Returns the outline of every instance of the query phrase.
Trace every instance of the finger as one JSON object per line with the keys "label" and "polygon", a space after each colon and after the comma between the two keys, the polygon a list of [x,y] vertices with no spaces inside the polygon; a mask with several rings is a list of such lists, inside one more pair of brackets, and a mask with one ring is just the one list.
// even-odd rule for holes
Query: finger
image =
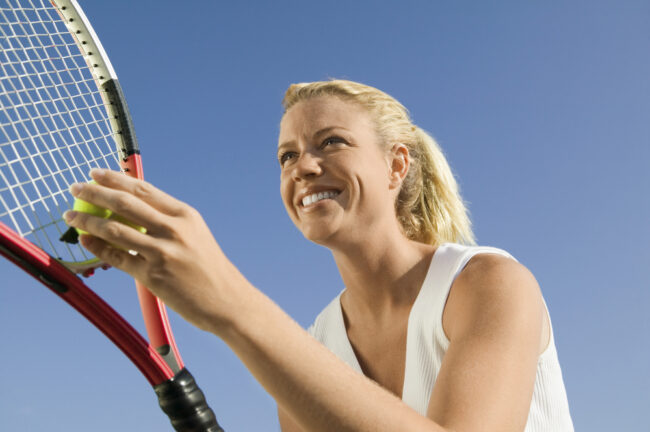
{"label": "finger", "polygon": [[139,276],[138,273],[143,267],[142,265],[143,259],[140,255],[134,255],[126,251],[114,247],[105,241],[92,235],[84,234],[79,239],[83,247],[85,248],[97,257],[103,262],[128,273],[137,278]]}
{"label": "finger", "polygon": [[74,227],[89,233],[92,235],[101,239],[117,248],[125,250],[134,250],[145,256],[151,255],[155,249],[155,242],[153,238],[127,225],[116,221],[95,216],[86,213],[71,211],[67,211],[64,215],[67,224]]}
{"label": "finger", "polygon": [[110,188],[124,191],[130,193],[159,211],[170,216],[177,216],[182,215],[188,205],[155,187],[149,183],[142,180],[136,179],[115,171],[100,169],[94,169],[90,171],[90,176],[100,185]]}
{"label": "finger", "polygon": [[123,218],[136,225],[145,227],[152,236],[164,230],[169,225],[167,221],[168,217],[141,200],[127,192],[89,183],[78,183],[71,186],[70,191],[73,196],[98,206],[106,208],[112,211]]}

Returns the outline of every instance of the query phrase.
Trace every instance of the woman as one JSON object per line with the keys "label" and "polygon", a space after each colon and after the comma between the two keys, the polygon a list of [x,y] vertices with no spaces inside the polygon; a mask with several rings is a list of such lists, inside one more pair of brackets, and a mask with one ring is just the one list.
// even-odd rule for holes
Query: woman
{"label": "woman", "polygon": [[[318,317],[308,334],[261,292],[251,285],[224,255],[197,211],[145,183],[112,172],[92,171],[98,185],[73,185],[72,194],[110,209],[147,228],[147,235],[115,222],[72,212],[66,215],[68,222],[93,234],[80,237],[83,245],[103,260],[133,275],[190,322],[223,338],[277,402],[282,431],[522,431],[573,431],[546,306],[533,275],[503,250],[458,245],[474,243],[469,220],[448,165],[432,138],[412,124],[403,105],[377,89],[346,80],[292,85],[285,95],[278,150],[281,173],[281,195],[289,216],[306,238],[331,249],[346,288]],[[137,257],[125,252],[137,249]]]}

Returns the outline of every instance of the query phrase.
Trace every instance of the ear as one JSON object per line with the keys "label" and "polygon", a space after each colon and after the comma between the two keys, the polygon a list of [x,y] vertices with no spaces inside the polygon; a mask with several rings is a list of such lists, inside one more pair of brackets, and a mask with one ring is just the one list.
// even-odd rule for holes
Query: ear
{"label": "ear", "polygon": [[398,143],[393,145],[387,154],[387,158],[389,173],[389,185],[390,189],[399,189],[408,172],[410,165],[410,161],[408,148],[404,144]]}

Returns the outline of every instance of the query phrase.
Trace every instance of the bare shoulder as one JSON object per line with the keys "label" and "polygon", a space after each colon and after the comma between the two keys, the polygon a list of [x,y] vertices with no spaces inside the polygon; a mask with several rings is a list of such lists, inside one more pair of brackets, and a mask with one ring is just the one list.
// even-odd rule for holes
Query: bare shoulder
{"label": "bare shoulder", "polygon": [[513,290],[519,292],[532,292],[539,293],[539,286],[533,274],[523,265],[515,260],[505,256],[494,253],[483,253],[473,256],[458,276],[454,284],[458,287],[464,287],[471,286],[476,295],[484,295],[497,294],[502,291]]}
{"label": "bare shoulder", "polygon": [[529,323],[534,328],[538,322],[540,330],[544,320],[545,310],[540,289],[535,277],[525,266],[510,258],[497,254],[485,253],[474,256],[460,273],[452,285],[443,317],[443,329],[450,340],[457,336],[480,329],[487,331],[491,328]]}

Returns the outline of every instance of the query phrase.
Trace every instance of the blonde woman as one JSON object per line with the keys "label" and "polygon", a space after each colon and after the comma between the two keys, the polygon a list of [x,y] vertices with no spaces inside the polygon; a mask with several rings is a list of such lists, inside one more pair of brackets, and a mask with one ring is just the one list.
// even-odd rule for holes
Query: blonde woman
{"label": "blonde woman", "polygon": [[[392,97],[372,87],[349,81],[336,80],[292,85],[285,94],[278,149],[282,198],[290,218],[306,238],[330,249],[346,288],[323,310],[307,333],[252,284],[227,260],[197,211],[150,185],[115,173],[100,171],[91,173],[98,185],[74,185],[73,195],[108,208],[147,228],[147,235],[115,222],[72,212],[66,214],[70,224],[94,234],[81,237],[83,245],[106,262],[132,274],[189,321],[223,339],[276,400],[282,431],[569,431],[573,428],[547,310],[535,277],[504,250],[475,246],[469,218],[448,164],[434,140],[412,123],[405,108]],[[130,249],[140,252],[136,257],[124,251]]]}

